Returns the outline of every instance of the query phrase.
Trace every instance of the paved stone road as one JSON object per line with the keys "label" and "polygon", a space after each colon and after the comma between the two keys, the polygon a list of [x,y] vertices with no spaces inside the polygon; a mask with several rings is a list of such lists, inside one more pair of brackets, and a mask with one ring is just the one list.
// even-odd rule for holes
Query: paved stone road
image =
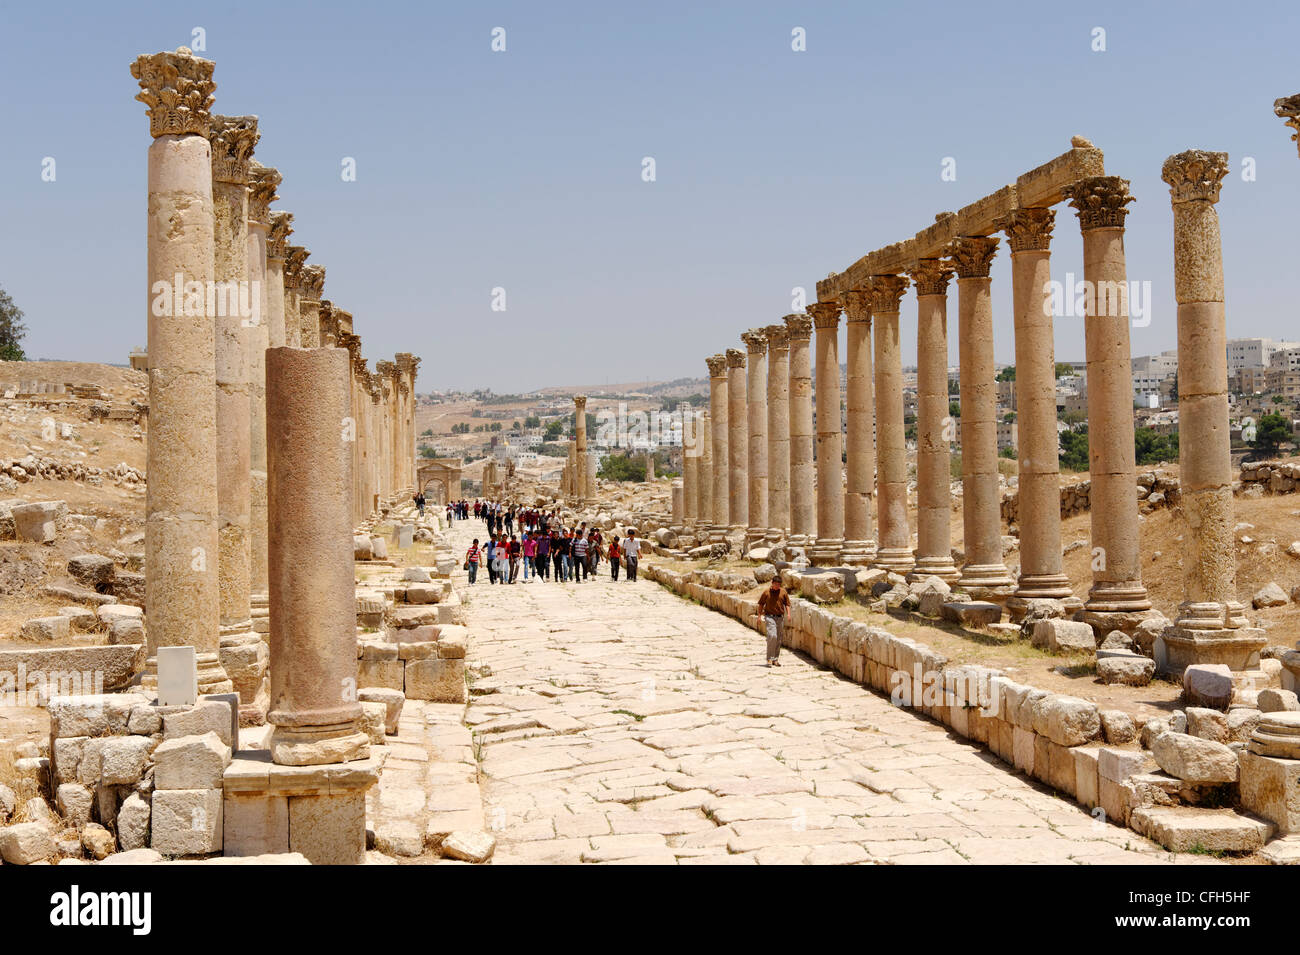
{"label": "paved stone road", "polygon": [[[753,864],[758,863],[1003,863],[1160,864],[1171,856],[1127,829],[1103,824],[933,723],[891,706],[887,700],[787,652],[779,669],[764,668],[761,637],[732,620],[684,600],[648,581],[612,583],[603,573],[597,581],[578,585],[534,582],[492,587],[484,575],[468,590],[472,658],[489,664],[493,674],[477,681],[468,714],[481,756],[486,821],[499,839],[495,863]],[[472,521],[457,526],[454,536],[463,549],[483,525]]]}

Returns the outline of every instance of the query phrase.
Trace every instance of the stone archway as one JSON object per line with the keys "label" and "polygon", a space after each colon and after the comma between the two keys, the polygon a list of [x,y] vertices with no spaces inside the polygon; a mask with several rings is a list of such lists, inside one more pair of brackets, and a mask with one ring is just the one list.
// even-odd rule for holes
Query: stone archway
{"label": "stone archway", "polygon": [[449,500],[446,482],[440,478],[433,477],[427,480],[422,487],[426,499],[430,505],[445,506]]}
{"label": "stone archway", "polygon": [[[438,506],[445,506],[449,501],[459,499],[462,495],[462,485],[461,462],[456,459],[422,459],[417,470],[417,483],[432,504],[435,499]],[[429,494],[432,490],[434,497]]]}

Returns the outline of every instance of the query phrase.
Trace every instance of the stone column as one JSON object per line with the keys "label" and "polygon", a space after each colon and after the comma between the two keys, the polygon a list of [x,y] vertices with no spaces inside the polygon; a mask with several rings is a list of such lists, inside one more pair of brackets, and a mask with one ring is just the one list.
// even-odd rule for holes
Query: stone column
{"label": "stone column", "polygon": [[1140,576],[1138,500],[1136,494],[1133,400],[1124,234],[1125,206],[1132,201],[1128,181],[1116,177],[1101,176],[1082,179],[1062,191],[1078,212],[1083,236],[1084,272],[1086,287],[1096,291],[1086,302],[1085,341],[1087,367],[1093,583],[1084,609],[1087,621],[1108,629],[1119,624],[1111,615],[1143,612],[1152,606]]}
{"label": "stone column", "polygon": [[908,518],[908,490],[901,351],[899,323],[900,299],[908,284],[907,278],[899,275],[879,275],[872,278],[871,287],[874,322],[876,414],[878,531],[879,543],[874,565],[901,574],[908,574],[914,566]]}
{"label": "stone column", "polygon": [[711,527],[713,519],[713,472],[712,427],[710,414],[706,411],[701,413],[698,420],[698,427],[700,452],[697,465],[699,475],[698,495],[697,531],[701,532]]}
{"label": "stone column", "polygon": [[767,394],[768,389],[767,338],[763,329],[750,329],[741,337],[747,348],[748,372],[747,376],[748,526],[746,537],[747,548],[755,546],[766,538],[768,530],[768,453],[767,430],[768,423]]}
{"label": "stone column", "polygon": [[301,246],[289,245],[287,249],[287,253],[283,270],[285,327],[285,345],[292,347],[300,347],[302,343],[302,273],[310,253],[307,249]]}
{"label": "stone column", "polygon": [[745,353],[733,348],[727,349],[725,354],[728,372],[727,394],[728,398],[727,417],[728,429],[728,514],[731,532],[743,535],[748,521],[748,449],[747,396],[745,366]]}
{"label": "stone column", "polygon": [[843,546],[844,498],[839,361],[838,356],[838,328],[841,306],[836,302],[811,304],[808,309],[816,329],[816,441],[817,537],[809,549],[809,559],[819,566],[831,566],[839,562]]}
{"label": "stone column", "polygon": [[283,347],[286,343],[285,285],[284,272],[289,237],[292,233],[293,214],[282,210],[270,213],[270,224],[267,248],[266,271],[267,284],[266,291],[267,310],[266,314],[268,347]]}
{"label": "stone column", "polygon": [[709,536],[710,542],[724,542],[729,528],[728,433],[728,384],[726,355],[718,354],[706,359],[710,375],[710,403],[712,464],[711,469],[711,521]]}
{"label": "stone column", "polygon": [[360,523],[366,515],[365,504],[366,465],[365,448],[365,426],[363,379],[366,373],[364,360],[361,356],[361,342],[359,336],[348,333],[341,336],[340,345],[349,352],[350,368],[350,405],[353,428],[352,456],[354,479],[352,507],[352,521],[354,526]]}
{"label": "stone column", "polygon": [[698,465],[700,461],[699,416],[684,402],[680,407],[682,428],[683,525],[688,529],[693,529],[699,520],[699,488],[700,474]]}
{"label": "stone column", "polygon": [[805,548],[811,546],[816,537],[814,484],[812,382],[809,344],[812,332],[812,318],[805,314],[790,314],[783,319],[789,333],[789,423],[790,483],[790,546]]}
{"label": "stone column", "polygon": [[248,185],[251,155],[259,137],[256,116],[213,116],[210,137],[212,148],[214,219],[214,280],[238,291],[239,308],[218,308],[216,319],[217,461],[219,516],[219,572],[221,637],[225,638],[251,630],[250,538],[251,516],[251,377],[248,362],[250,326],[242,305],[248,286],[247,255],[248,233]]}
{"label": "stone column", "polygon": [[916,561],[909,578],[916,581],[934,575],[952,584],[961,576],[952,559],[951,536],[951,494],[950,447],[955,435],[955,423],[949,413],[948,373],[948,344],[946,328],[947,287],[954,270],[941,259],[920,259],[910,274],[917,290],[918,313],[917,488],[918,504]]}
{"label": "stone column", "polygon": [[683,526],[685,517],[684,502],[684,488],[682,479],[674,479],[671,483],[671,515],[672,525],[678,527]]}
{"label": "stone column", "polygon": [[1064,599],[1073,596],[1070,581],[1062,571],[1062,535],[1060,509],[1059,438],[1057,427],[1053,320],[1050,301],[1050,244],[1055,212],[1046,208],[1021,208],[1001,218],[997,224],[1006,233],[1011,253],[1013,280],[1018,458],[1018,519],[1021,564],[1017,588],[1008,603],[1014,620],[1020,618],[1032,598]]}
{"label": "stone column", "polygon": [[369,390],[368,423],[370,461],[368,513],[377,516],[382,493],[382,474],[384,454],[382,425],[383,415],[382,410],[383,396],[382,377],[376,372],[371,372],[368,376],[367,383]]}
{"label": "stone column", "polygon": [[1236,596],[1234,517],[1227,385],[1226,328],[1221,243],[1216,204],[1229,166],[1227,153],[1190,150],[1167,158],[1162,169],[1162,179],[1170,185],[1174,219],[1174,264],[1178,327],[1180,507],[1184,524],[1183,547],[1184,595],[1174,627],[1164,631],[1168,668],[1175,673],[1194,663],[1224,663],[1234,670],[1255,669],[1266,641],[1262,631],[1248,627],[1244,608]]}
{"label": "stone column", "polygon": [[763,330],[767,337],[769,361],[768,369],[767,404],[768,525],[767,540],[773,544],[784,539],[790,529],[790,403],[789,398],[790,344],[789,331],[784,324],[766,326]]}
{"label": "stone column", "polygon": [[[269,505],[276,532],[270,546],[271,666],[271,756],[278,765],[310,765],[341,762],[369,756],[369,738],[358,730],[356,627],[350,498],[353,479],[351,449],[343,439],[345,420],[351,412],[347,399],[349,353],[340,349],[298,349],[283,347],[267,353]],[[304,475],[311,475],[311,489],[305,494]]]}
{"label": "stone column", "polygon": [[148,153],[147,245],[148,357],[150,416],[146,505],[146,588],[148,651],[155,667],[158,647],[192,646],[196,650],[199,688],[204,692],[228,692],[232,688],[219,660],[218,514],[215,361],[215,331],[210,315],[186,313],[183,292],[172,291],[176,276],[203,289],[213,280],[214,228],[209,134],[213,62],[194,57],[183,46],[177,52],[138,56],[130,70],[142,89],[135,98],[146,104],[153,140]]}
{"label": "stone column", "polygon": [[579,483],[579,467],[575,441],[571,440],[567,442],[568,495],[573,498],[580,497],[582,489]]}
{"label": "stone column", "polygon": [[595,453],[588,451],[585,464],[584,491],[584,495],[588,501],[593,501],[596,496],[596,473],[598,469],[598,464]]}
{"label": "stone column", "polygon": [[993,237],[965,236],[953,240],[950,252],[958,279],[959,299],[959,340],[964,547],[965,555],[959,585],[978,599],[1006,600],[1014,583],[1003,561],[997,441],[996,408],[997,402],[990,289],[990,268],[999,241]]}
{"label": "stone column", "polygon": [[313,348],[322,347],[320,333],[320,308],[326,272],[324,267],[319,265],[304,265],[300,271],[298,285],[299,291],[300,347]]}
{"label": "stone column", "polygon": [[583,499],[586,495],[588,456],[587,450],[586,409],[587,395],[577,395],[573,397],[575,412],[575,432],[576,436],[575,449],[576,471],[574,496]]}
{"label": "stone column", "polygon": [[[250,592],[258,596],[252,601],[264,608],[268,585],[267,544],[265,360],[265,352],[269,344],[269,315],[271,295],[268,280],[269,240],[271,226],[269,204],[277,198],[276,189],[282,180],[278,171],[254,162],[250,171],[247,257],[249,278],[259,313],[248,328],[246,361],[249,372],[250,416]],[[279,295],[282,310],[282,290]]]}
{"label": "stone column", "polygon": [[[396,374],[396,366],[391,361],[376,361],[376,372],[380,379],[382,399],[380,407],[381,463],[380,486],[379,491],[381,499],[386,502],[395,494],[395,453],[394,412],[393,407],[397,397],[395,388]],[[304,320],[304,331],[307,324]]]}
{"label": "stone column", "polygon": [[868,565],[876,556],[876,544],[873,526],[873,506],[876,465],[876,430],[873,386],[871,330],[871,294],[869,288],[845,292],[846,338],[846,483],[844,501],[845,525],[844,564],[854,566]]}

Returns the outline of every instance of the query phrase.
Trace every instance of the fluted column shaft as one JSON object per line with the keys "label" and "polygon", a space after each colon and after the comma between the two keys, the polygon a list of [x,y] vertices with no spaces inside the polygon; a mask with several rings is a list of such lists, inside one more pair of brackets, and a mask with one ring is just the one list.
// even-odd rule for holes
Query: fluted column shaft
{"label": "fluted column shaft", "polygon": [[793,314],[784,319],[790,335],[789,380],[790,451],[791,545],[806,548],[812,544],[816,537],[815,506],[814,448],[810,338],[812,331],[812,321],[809,315]]}
{"label": "fluted column shaft", "polygon": [[767,430],[767,464],[768,472],[767,539],[773,543],[785,538],[790,526],[790,473],[789,330],[783,325],[772,325],[764,329],[768,341]]}
{"label": "fluted column shaft", "polygon": [[838,562],[843,548],[844,504],[838,329],[840,307],[839,303],[817,303],[808,307],[816,329],[816,449],[817,535],[816,542],[810,549],[810,558],[816,565],[829,566]]}
{"label": "fluted column shaft", "polygon": [[747,348],[747,376],[748,526],[746,537],[747,545],[753,546],[766,538],[768,527],[768,452],[767,431],[768,423],[767,392],[768,388],[767,337],[761,329],[751,329],[742,336]]}

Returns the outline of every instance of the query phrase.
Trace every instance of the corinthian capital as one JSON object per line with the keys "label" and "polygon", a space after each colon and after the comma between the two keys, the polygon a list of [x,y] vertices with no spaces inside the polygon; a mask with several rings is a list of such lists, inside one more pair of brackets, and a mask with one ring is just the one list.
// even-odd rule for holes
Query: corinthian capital
{"label": "corinthian capital", "polygon": [[870,283],[871,307],[874,314],[897,313],[900,309],[900,301],[910,282],[906,276],[900,275],[883,274],[871,276]]}
{"label": "corinthian capital", "polygon": [[587,395],[575,395],[573,399],[575,407],[575,412],[579,414],[584,414],[587,402]]}
{"label": "corinthian capital", "polygon": [[726,377],[726,356],[722,353],[705,358],[709,370],[711,378]]}
{"label": "corinthian capital", "polygon": [[728,348],[725,353],[726,364],[728,368],[744,368],[746,363],[746,356],[744,352],[734,348]]}
{"label": "corinthian capital", "polygon": [[869,288],[856,288],[843,293],[845,314],[848,323],[852,324],[861,323],[870,323],[873,315],[871,293]]}
{"label": "corinthian capital", "polygon": [[773,351],[789,349],[789,329],[783,324],[780,325],[772,325],[764,327],[763,330],[767,338],[769,348]]}
{"label": "corinthian capital", "polygon": [[318,265],[306,265],[299,271],[299,287],[304,301],[320,301],[323,294],[326,272],[325,267]]}
{"label": "corinthian capital", "polygon": [[783,320],[787,328],[790,341],[808,341],[812,333],[812,319],[808,314],[795,313],[785,316]]}
{"label": "corinthian capital", "polygon": [[254,161],[250,164],[249,177],[249,220],[269,226],[270,218],[269,204],[279,198],[276,191],[283,179],[277,170]]}
{"label": "corinthian capital", "polygon": [[1054,224],[1055,211],[1049,208],[1021,208],[1012,211],[998,218],[994,223],[998,228],[1006,233],[1009,247],[1013,253],[1025,251],[1048,251]]}
{"label": "corinthian capital", "polygon": [[1229,171],[1227,152],[1212,152],[1193,149],[1167,157],[1162,167],[1161,178],[1171,187],[1171,197],[1174,204],[1198,200],[1217,203],[1222,181]]}
{"label": "corinthian capital", "polygon": [[286,211],[275,211],[270,214],[270,227],[267,252],[268,259],[284,260],[288,253],[288,238],[293,232],[292,224],[293,220],[293,214]]}
{"label": "corinthian capital", "polygon": [[996,237],[960,236],[949,242],[948,253],[958,278],[986,278],[990,276],[991,265],[999,241]]}
{"label": "corinthian capital", "polygon": [[302,246],[288,245],[283,273],[285,289],[301,290],[302,271],[306,266],[306,261],[310,254],[309,250]]}
{"label": "corinthian capital", "polygon": [[227,116],[212,114],[209,137],[212,148],[212,176],[214,181],[246,185],[249,179],[250,165],[254,149],[260,138],[257,116]]}
{"label": "corinthian capital", "polygon": [[1298,150],[1300,150],[1300,93],[1292,96],[1277,99],[1274,104],[1275,114],[1284,120],[1284,122],[1294,130],[1291,139],[1297,143]]}
{"label": "corinthian capital", "polygon": [[916,287],[918,296],[933,295],[945,295],[954,270],[948,261],[937,258],[919,259],[915,266],[908,271]]}
{"label": "corinthian capital", "polygon": [[752,355],[762,355],[766,354],[768,343],[767,337],[763,329],[757,328],[751,328],[740,335],[742,341],[746,346],[747,352]]}
{"label": "corinthian capital", "polygon": [[842,308],[838,302],[820,302],[807,305],[807,310],[811,315],[814,326],[818,329],[834,329],[838,327],[839,317]]}
{"label": "corinthian capital", "polygon": [[174,51],[138,56],[129,69],[139,84],[142,90],[134,98],[146,104],[152,136],[195,134],[207,137],[210,124],[210,108],[214,100],[213,62],[193,56],[189,48],[181,47]]}
{"label": "corinthian capital", "polygon": [[1127,214],[1126,205],[1135,200],[1129,191],[1129,181],[1115,176],[1097,176],[1085,178],[1063,188],[1062,193],[1076,210],[1080,221],[1081,230],[1086,232],[1099,228],[1115,227],[1122,228]]}

